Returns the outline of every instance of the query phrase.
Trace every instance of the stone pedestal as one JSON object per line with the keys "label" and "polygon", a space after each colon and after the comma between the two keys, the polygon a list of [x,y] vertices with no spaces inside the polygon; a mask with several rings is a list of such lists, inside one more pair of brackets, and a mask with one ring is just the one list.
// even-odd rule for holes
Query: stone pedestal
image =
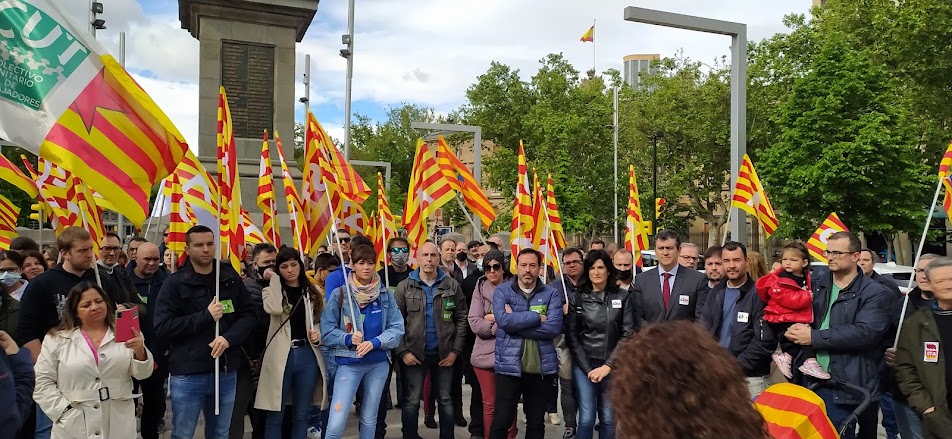
{"label": "stone pedestal", "polygon": [[[295,45],[302,40],[317,10],[319,0],[179,0],[180,25],[200,41],[199,124],[198,152],[200,160],[212,174],[217,174],[217,112],[220,86],[225,86],[234,125],[243,206],[252,214],[253,221],[260,224],[261,215],[256,203],[258,174],[263,132],[266,128],[273,139],[275,129],[282,135],[286,160],[293,160],[293,131],[295,94]],[[284,199],[280,168],[272,142],[275,188],[280,213],[287,213],[287,204]],[[281,216],[282,236],[289,237],[287,214]],[[300,174],[290,162],[296,179],[300,183]]]}

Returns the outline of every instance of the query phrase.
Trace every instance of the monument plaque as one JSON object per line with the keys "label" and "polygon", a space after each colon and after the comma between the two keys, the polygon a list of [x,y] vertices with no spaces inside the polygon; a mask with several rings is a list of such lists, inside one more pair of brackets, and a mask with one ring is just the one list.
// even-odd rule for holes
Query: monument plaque
{"label": "monument plaque", "polygon": [[265,129],[272,130],[274,119],[274,90],[275,46],[232,41],[221,41],[221,81],[226,91],[232,116],[235,138],[260,138]]}

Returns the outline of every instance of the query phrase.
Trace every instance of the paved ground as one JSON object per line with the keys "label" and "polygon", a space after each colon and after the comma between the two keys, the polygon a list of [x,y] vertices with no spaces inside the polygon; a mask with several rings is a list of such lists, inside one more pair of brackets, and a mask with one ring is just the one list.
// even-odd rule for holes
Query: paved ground
{"label": "paved ground", "polygon": [[[402,438],[400,429],[401,425],[400,410],[396,408],[388,411],[387,420],[388,425],[386,439],[398,439]],[[348,439],[357,439],[358,435],[357,418],[352,409],[343,438]],[[439,439],[438,429],[429,429],[423,426],[423,414],[421,409],[419,423],[420,427],[419,432],[422,439]],[[546,423],[545,437],[551,439],[561,438],[564,431],[564,425],[554,425]],[[470,386],[463,384],[465,418],[469,421]],[[467,427],[455,427],[455,439],[470,439],[470,435]],[[525,427],[521,411],[518,417],[519,438],[524,437]],[[204,439],[203,429],[205,424],[200,419],[198,429],[194,439]],[[246,431],[244,438],[251,439],[250,426],[246,421]],[[879,430],[879,438],[886,439],[886,433],[880,425]],[[167,439],[171,437],[170,430],[166,430],[161,437]],[[167,413],[167,425],[171,426],[171,414],[169,409]],[[782,376],[773,374],[774,381],[783,380]],[[396,396],[395,389],[395,383],[392,385],[392,395]]]}

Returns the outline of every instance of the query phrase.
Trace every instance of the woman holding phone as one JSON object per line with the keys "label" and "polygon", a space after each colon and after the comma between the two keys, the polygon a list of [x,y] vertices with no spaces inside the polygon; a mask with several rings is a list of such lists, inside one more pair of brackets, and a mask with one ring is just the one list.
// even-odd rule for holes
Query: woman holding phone
{"label": "woman holding phone", "polygon": [[324,360],[318,349],[320,341],[319,325],[323,307],[323,294],[307,277],[299,252],[292,248],[285,247],[278,252],[275,261],[276,272],[268,267],[261,276],[271,283],[262,290],[263,310],[271,316],[255,403],[256,408],[268,411],[265,432],[265,439],[278,439],[282,437],[282,426],[286,404],[292,404],[291,439],[304,439],[307,435],[308,413],[312,405],[323,407],[327,405]]}
{"label": "woman holding phone", "polygon": [[146,348],[141,333],[133,328],[133,338],[123,342],[116,341],[116,319],[109,296],[94,282],[81,282],[71,289],[67,296],[61,323],[44,338],[38,360],[35,367],[36,379],[34,399],[46,415],[53,421],[52,439],[100,437],[105,438],[133,438],[137,435],[133,389],[133,378],[140,380],[150,377],[153,370],[153,357]]}

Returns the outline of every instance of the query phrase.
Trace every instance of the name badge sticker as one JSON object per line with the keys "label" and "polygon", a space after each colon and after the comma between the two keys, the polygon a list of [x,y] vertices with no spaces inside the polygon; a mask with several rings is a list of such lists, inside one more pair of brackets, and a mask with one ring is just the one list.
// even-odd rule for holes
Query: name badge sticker
{"label": "name badge sticker", "polygon": [[924,342],[924,361],[931,363],[938,363],[939,342]]}
{"label": "name badge sticker", "polygon": [[743,323],[747,323],[749,320],[749,313],[743,312],[738,312],[737,315],[737,322]]}
{"label": "name badge sticker", "polygon": [[680,295],[679,298],[679,304],[681,305],[685,305],[685,306],[690,304],[690,297],[687,295]]}
{"label": "name badge sticker", "polygon": [[619,299],[613,299],[611,305],[612,303],[612,308],[617,309],[621,309],[622,307],[622,301]]}

